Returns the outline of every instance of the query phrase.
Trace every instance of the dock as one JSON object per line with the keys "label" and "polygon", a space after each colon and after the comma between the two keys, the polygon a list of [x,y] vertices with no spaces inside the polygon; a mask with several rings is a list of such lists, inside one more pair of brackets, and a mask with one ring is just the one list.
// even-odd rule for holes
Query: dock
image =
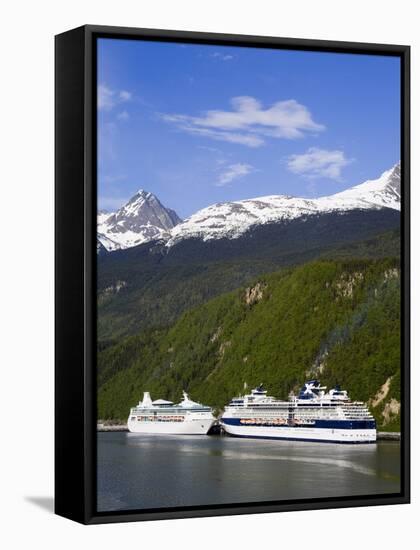
{"label": "dock", "polygon": [[115,425],[97,424],[97,432],[128,432],[127,424]]}
{"label": "dock", "polygon": [[377,432],[377,440],[388,440],[399,441],[401,440],[401,436],[400,432]]}

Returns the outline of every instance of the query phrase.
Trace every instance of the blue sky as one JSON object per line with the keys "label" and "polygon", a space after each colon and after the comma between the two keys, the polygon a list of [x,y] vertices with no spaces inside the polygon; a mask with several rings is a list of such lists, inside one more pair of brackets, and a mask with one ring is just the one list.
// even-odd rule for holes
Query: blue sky
{"label": "blue sky", "polygon": [[398,161],[400,156],[400,110],[399,59],[391,57],[309,52],[108,39],[98,39],[98,207],[113,211],[123,204],[140,188],[153,192],[164,205],[174,209],[183,218],[213,203],[273,194],[313,197],[332,194],[379,175]]}

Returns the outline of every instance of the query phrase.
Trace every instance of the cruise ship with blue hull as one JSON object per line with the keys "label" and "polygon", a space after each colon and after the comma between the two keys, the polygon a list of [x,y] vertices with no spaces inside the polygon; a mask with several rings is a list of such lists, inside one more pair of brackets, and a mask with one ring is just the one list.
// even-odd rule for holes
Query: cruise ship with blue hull
{"label": "cruise ship with blue hull", "polygon": [[291,393],[288,401],[280,400],[268,395],[262,384],[249,394],[233,398],[225,410],[220,420],[223,430],[229,435],[239,437],[320,442],[356,444],[376,442],[376,422],[364,402],[351,401],[347,393],[338,386],[327,392],[318,380],[310,380],[303,385],[297,397]]}

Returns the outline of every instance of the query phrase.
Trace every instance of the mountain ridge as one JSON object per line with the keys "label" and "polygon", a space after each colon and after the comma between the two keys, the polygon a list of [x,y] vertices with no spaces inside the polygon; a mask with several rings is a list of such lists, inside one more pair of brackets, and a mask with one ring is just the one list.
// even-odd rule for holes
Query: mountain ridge
{"label": "mountain ridge", "polygon": [[201,238],[205,241],[226,237],[234,240],[254,226],[288,221],[302,217],[334,212],[346,212],[350,210],[368,210],[384,208],[400,210],[400,164],[398,163],[375,180],[370,180],[339,193],[314,199],[303,198],[286,195],[271,195],[236,201],[215,204],[198,211],[171,230],[171,238],[165,243],[169,248],[184,238]]}
{"label": "mountain ridge", "polygon": [[197,238],[206,241],[222,239],[236,239],[251,229],[268,224],[288,222],[295,219],[336,212],[343,213],[352,210],[375,210],[386,208],[393,210],[400,210],[400,162],[382,173],[379,178],[367,181],[335,194],[312,199],[282,195],[270,195],[236,201],[217,203],[199,210],[185,220],[181,220],[175,211],[163,206],[153,193],[141,189],[124,205],[115,213],[98,212],[98,250],[111,252],[118,249],[125,249],[154,241],[162,241],[168,249],[185,239]]}

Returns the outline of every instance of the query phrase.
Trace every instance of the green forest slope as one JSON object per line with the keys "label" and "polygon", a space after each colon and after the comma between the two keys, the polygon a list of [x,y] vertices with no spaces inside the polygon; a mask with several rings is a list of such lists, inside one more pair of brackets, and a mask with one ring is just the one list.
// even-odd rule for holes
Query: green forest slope
{"label": "green forest slope", "polygon": [[[265,226],[239,239],[204,242],[192,238],[168,251],[163,247],[145,245],[109,254],[98,259],[98,341],[101,349],[129,335],[151,327],[165,327],[176,321],[182,313],[219,295],[233,290],[247,284],[262,273],[268,273],[290,266],[295,266],[326,256],[333,259],[398,257],[400,248],[400,236],[398,228],[378,234],[377,227],[381,224],[398,224],[398,212],[372,212],[367,223],[366,214],[354,213],[348,216],[325,216],[320,219],[313,217],[305,221],[298,221],[282,226]],[[358,241],[356,227],[363,238]],[[369,231],[374,231],[374,235],[368,238]]]}
{"label": "green forest slope", "polygon": [[104,419],[126,419],[130,408],[142,398],[143,391],[150,391],[153,398],[165,398],[178,401],[184,388],[194,399],[220,409],[235,395],[242,392],[245,381],[249,388],[263,382],[271,395],[286,399],[291,390],[297,391],[308,376],[316,376],[329,386],[340,383],[353,399],[368,401],[380,429],[399,430],[400,378],[400,273],[398,260],[329,260],[325,259],[259,277],[247,286],[219,296],[185,313],[168,328],[144,331],[102,351],[98,360],[98,417]]}

